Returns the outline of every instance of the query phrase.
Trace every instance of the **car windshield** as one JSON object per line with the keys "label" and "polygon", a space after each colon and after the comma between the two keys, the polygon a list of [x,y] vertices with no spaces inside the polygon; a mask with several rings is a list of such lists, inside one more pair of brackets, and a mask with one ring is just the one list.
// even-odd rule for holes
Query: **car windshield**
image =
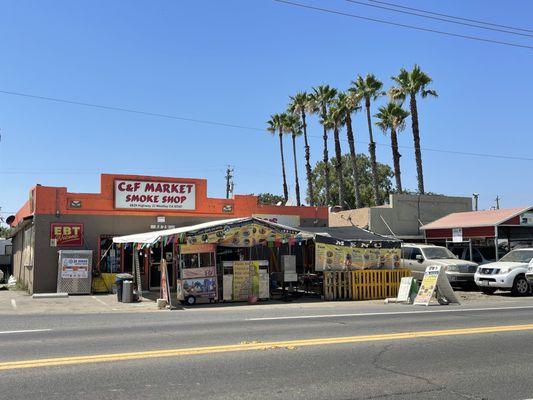
{"label": "car windshield", "polygon": [[424,248],[423,250],[425,255],[427,259],[452,259],[456,258],[448,249],[441,247],[435,247],[433,248]]}
{"label": "car windshield", "polygon": [[501,258],[500,261],[505,262],[512,262],[529,263],[533,257],[533,250],[514,250],[512,251]]}

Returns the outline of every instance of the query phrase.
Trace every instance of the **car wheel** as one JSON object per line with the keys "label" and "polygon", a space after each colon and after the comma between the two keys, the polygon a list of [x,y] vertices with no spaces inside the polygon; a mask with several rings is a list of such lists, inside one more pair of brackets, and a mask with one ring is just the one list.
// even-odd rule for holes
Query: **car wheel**
{"label": "car wheel", "polygon": [[487,295],[493,295],[495,293],[497,289],[495,288],[481,288],[481,292]]}
{"label": "car wheel", "polygon": [[187,305],[194,305],[196,302],[196,297],[192,296],[187,296],[189,297],[186,297],[185,301]]}
{"label": "car wheel", "polygon": [[515,278],[512,289],[512,294],[515,295],[520,296],[524,296],[530,293],[530,289],[529,284],[524,275],[520,275]]}

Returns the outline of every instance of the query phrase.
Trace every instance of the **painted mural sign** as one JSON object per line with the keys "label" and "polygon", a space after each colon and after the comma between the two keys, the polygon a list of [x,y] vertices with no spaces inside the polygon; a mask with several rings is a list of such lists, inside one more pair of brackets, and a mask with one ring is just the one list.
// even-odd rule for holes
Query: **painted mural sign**
{"label": "painted mural sign", "polygon": [[79,223],[51,223],[50,234],[51,243],[53,243],[58,247],[69,247],[82,246],[83,242],[83,224]]}
{"label": "painted mural sign", "polygon": [[391,269],[400,267],[400,261],[401,251],[399,242],[356,241],[338,240],[327,237],[317,236],[315,250],[315,266],[317,271],[333,271],[369,269]]}
{"label": "painted mural sign", "polygon": [[196,185],[192,183],[168,182],[160,182],[136,180],[123,180],[117,179],[115,182],[114,194],[115,200],[115,208],[122,209],[169,209],[194,210],[196,205]]}

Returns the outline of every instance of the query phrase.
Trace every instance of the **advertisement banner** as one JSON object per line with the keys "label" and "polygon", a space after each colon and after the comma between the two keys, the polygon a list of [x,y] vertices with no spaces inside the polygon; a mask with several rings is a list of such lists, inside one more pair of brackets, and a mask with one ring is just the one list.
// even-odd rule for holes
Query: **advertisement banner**
{"label": "advertisement banner", "polygon": [[364,242],[342,241],[336,241],[331,238],[323,240],[317,235],[315,250],[315,271],[346,270],[373,269],[387,269],[400,268],[400,263],[401,251],[399,244],[391,243],[373,243],[373,247]]}
{"label": "advertisement banner", "polygon": [[250,269],[250,262],[246,261],[234,261],[233,264],[233,300],[238,301],[245,301],[247,300],[251,290]]}
{"label": "advertisement banner", "polygon": [[184,279],[198,278],[211,277],[215,277],[216,275],[216,267],[205,267],[201,268],[186,268],[182,270],[182,275]]}
{"label": "advertisement banner", "polygon": [[166,182],[159,182],[136,180],[122,180],[116,179],[114,188],[115,208],[120,209],[171,209],[194,210],[196,201],[196,186],[192,183]]}
{"label": "advertisement banner", "polygon": [[59,247],[74,247],[83,245],[83,223],[51,223],[50,228],[50,242]]}
{"label": "advertisement banner", "polygon": [[217,277],[212,277],[210,278],[198,278],[178,280],[177,283],[177,287],[178,299],[182,300],[189,296],[193,296],[199,298],[210,298],[214,299],[217,298]]}
{"label": "advertisement banner", "polygon": [[61,278],[88,278],[89,270],[89,259],[85,258],[63,258],[61,264]]}

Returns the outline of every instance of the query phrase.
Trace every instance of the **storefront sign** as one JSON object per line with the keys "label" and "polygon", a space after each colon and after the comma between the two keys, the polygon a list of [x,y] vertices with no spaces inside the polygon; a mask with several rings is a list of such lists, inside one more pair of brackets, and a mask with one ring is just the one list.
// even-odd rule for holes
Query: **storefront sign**
{"label": "storefront sign", "polygon": [[61,266],[61,278],[79,278],[84,279],[88,278],[89,264],[89,260],[86,258],[63,258]]}
{"label": "storefront sign", "polygon": [[183,254],[209,253],[214,252],[215,252],[216,248],[216,244],[195,244],[193,245],[180,245],[180,253]]}
{"label": "storefront sign", "polygon": [[254,214],[251,216],[261,219],[274,223],[292,227],[296,227],[300,226],[300,216],[296,215],[286,215],[264,214]]}
{"label": "storefront sign", "polygon": [[195,210],[195,194],[196,185],[192,183],[166,182],[138,181],[130,180],[115,180],[115,208],[124,209],[170,209]]}
{"label": "storefront sign", "polygon": [[83,242],[83,224],[79,223],[51,223],[50,239],[50,243],[58,247],[67,247],[82,246]]}
{"label": "storefront sign", "polygon": [[520,225],[525,226],[533,226],[533,213],[531,212],[527,212],[520,215]]}

